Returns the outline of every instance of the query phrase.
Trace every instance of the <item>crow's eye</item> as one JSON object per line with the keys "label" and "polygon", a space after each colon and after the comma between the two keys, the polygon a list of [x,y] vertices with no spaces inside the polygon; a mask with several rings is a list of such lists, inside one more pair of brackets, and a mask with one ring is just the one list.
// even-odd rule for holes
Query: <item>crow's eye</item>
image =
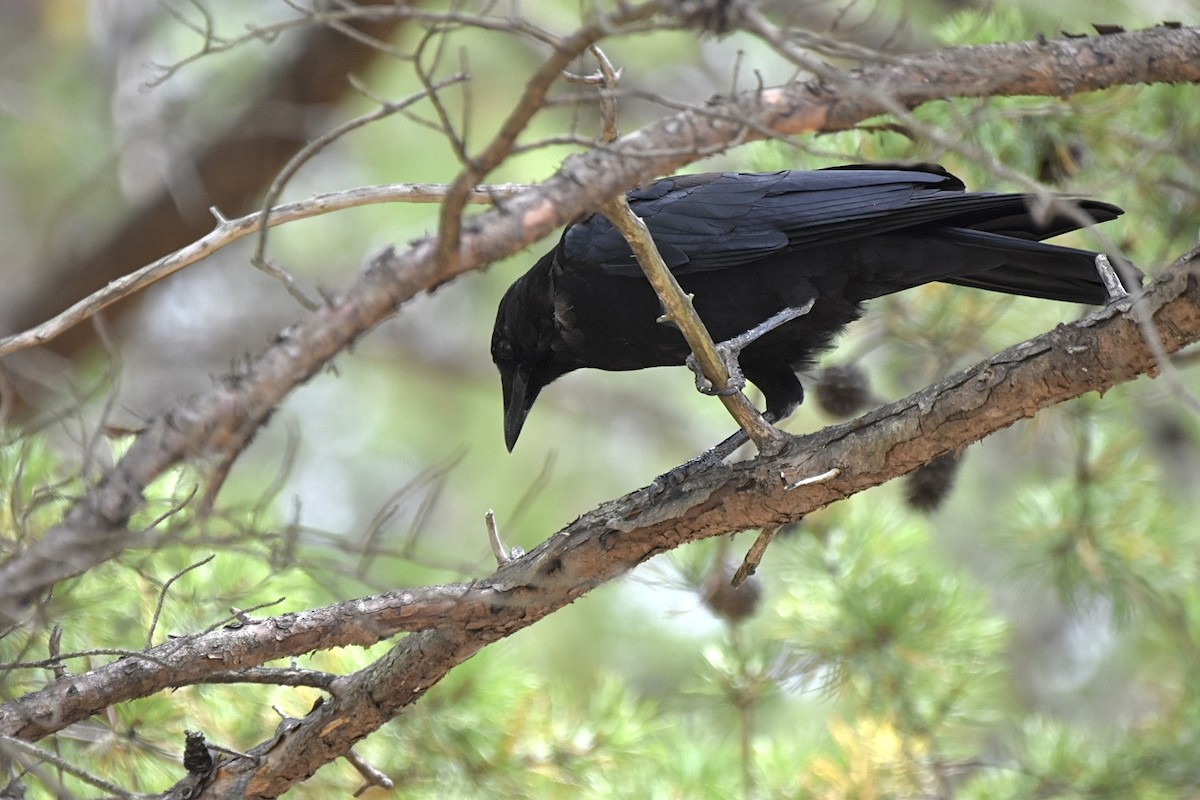
{"label": "crow's eye", "polygon": [[511,343],[506,340],[500,340],[496,343],[495,352],[496,359],[502,361],[508,361],[513,358],[514,352]]}

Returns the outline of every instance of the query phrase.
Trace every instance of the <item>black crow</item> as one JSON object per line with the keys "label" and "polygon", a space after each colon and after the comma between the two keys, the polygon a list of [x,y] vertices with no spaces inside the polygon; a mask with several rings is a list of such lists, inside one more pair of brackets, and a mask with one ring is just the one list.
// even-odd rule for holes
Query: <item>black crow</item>
{"label": "black crow", "polygon": [[[731,340],[787,309],[810,309],[754,339],[740,354],[741,373],[764,393],[768,420],[781,421],[803,400],[803,389],[795,372],[810,366],[846,325],[861,316],[865,300],[935,281],[1068,302],[1103,305],[1109,299],[1092,252],[1040,243],[1045,239],[1082,227],[1075,217],[1060,210],[1037,214],[1035,195],[967,192],[963,183],[938,165],[855,165],[815,171],[785,171],[767,174],[698,174],[669,177],[628,193],[630,207],[645,221],[660,252],[716,341]],[[510,287],[499,305],[490,351],[502,378],[505,441],[510,451],[539,392],[556,378],[576,369],[629,370],[684,363],[690,351],[678,329],[658,322],[662,308],[624,239],[601,214],[592,214],[567,226],[558,244]],[[1096,223],[1116,218],[1123,210],[1109,203],[1071,198],[1079,210]]]}

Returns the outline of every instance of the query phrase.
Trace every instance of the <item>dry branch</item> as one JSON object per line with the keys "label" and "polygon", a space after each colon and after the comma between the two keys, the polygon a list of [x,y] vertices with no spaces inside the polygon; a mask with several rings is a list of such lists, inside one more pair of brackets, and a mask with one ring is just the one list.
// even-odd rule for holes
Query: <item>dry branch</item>
{"label": "dry branch", "polygon": [[[438,184],[388,184],[324,193],[231,220],[219,219],[216,228],[202,238],[133,272],[119,278],[51,318],[26,331],[0,339],[0,358],[25,349],[45,344],[114,303],[124,299],[246,237],[261,231],[264,217],[270,227],[311,218],[340,210],[381,203],[436,203],[444,200],[447,186]],[[471,203],[496,204],[528,187],[515,183],[477,187],[466,200]]]}
{"label": "dry branch", "polygon": [[[715,465],[697,472],[665,500],[639,490],[593,510],[525,556],[506,564],[490,577],[476,582],[402,590],[184,637],[83,674],[66,676],[40,691],[0,706],[0,734],[36,740],[112,705],[171,687],[203,682],[273,660],[333,647],[370,645],[401,632],[412,633],[386,657],[357,674],[333,680],[334,696],[289,733],[287,737],[309,737],[339,719],[347,747],[417,698],[446,672],[483,646],[528,625],[648,559],[685,543],[744,529],[780,525],[907,472],[1052,405],[1090,391],[1101,391],[1157,369],[1157,362],[1131,315],[1114,306],[1018,345],[915,394],[848,423],[792,439],[784,453],[733,465]],[[1182,269],[1171,272],[1136,300],[1170,353],[1200,340],[1200,284],[1195,273]],[[369,690],[377,709],[364,717],[362,692]],[[801,479],[836,469],[838,475],[815,484]],[[325,759],[339,754],[331,747]]]}
{"label": "dry branch", "polygon": [[695,309],[690,296],[686,294],[666,265],[656,247],[647,226],[633,211],[624,197],[620,196],[603,207],[602,211],[629,244],[640,266],[659,298],[664,310],[664,319],[660,322],[674,324],[686,340],[705,377],[712,384],[729,413],[760,451],[778,449],[786,439],[757,410],[742,392],[731,386],[731,375],[710,334]]}
{"label": "dry branch", "polygon": [[[206,206],[221,208],[226,214],[243,213],[293,154],[307,142],[306,110],[332,109],[350,88],[346,75],[362,72],[379,54],[379,50],[347,34],[356,32],[372,41],[387,40],[404,20],[394,15],[357,19],[337,30],[311,24],[272,62],[272,68],[262,76],[256,99],[239,118],[233,120],[181,161],[190,165]],[[205,236],[210,221],[179,206],[177,191],[165,181],[159,192],[129,214],[128,220],[83,258],[73,254],[47,266],[44,290],[22,303],[20,315],[9,322],[17,331],[34,327],[81,298],[126,275],[131,266],[148,263]],[[86,327],[71,331],[56,344],[61,352],[74,352],[94,342],[94,332]],[[288,128],[280,123],[279,108],[296,109],[287,118],[295,122]],[[359,6],[392,6],[391,0],[360,0]]]}

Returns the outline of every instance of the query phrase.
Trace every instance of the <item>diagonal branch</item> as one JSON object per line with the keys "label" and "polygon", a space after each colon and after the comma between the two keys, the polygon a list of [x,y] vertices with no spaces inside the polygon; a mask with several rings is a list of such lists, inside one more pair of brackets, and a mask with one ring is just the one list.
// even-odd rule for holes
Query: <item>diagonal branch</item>
{"label": "diagonal branch", "polygon": [[[115,280],[51,318],[26,331],[0,338],[0,357],[47,343],[112,304],[126,298],[248,236],[260,232],[264,224],[271,227],[356,207],[382,203],[441,203],[446,194],[446,186],[439,184],[387,184],[319,194],[235,219],[221,219],[210,233],[190,244]],[[470,203],[495,204],[528,187],[516,184],[498,184],[477,187],[467,199]]]}
{"label": "diagonal branch", "polygon": [[[317,766],[338,757],[417,700],[454,667],[490,643],[516,632],[653,556],[690,541],[752,527],[775,527],[907,472],[1052,405],[1088,392],[1104,390],[1158,368],[1136,320],[1114,306],[1021,344],[910,397],[855,420],[796,440],[783,454],[742,463],[730,469],[710,468],[686,483],[668,503],[648,504],[643,490],[592,511],[530,553],[466,592],[476,595],[471,621],[452,620],[412,633],[374,664],[335,683],[332,696],[249,752],[258,758],[229,762],[209,788],[212,797],[224,797],[249,780],[273,797],[293,786]],[[1138,303],[1155,324],[1166,350],[1173,352],[1200,339],[1200,283],[1195,272],[1180,269],[1159,282]],[[794,480],[822,469],[839,471],[833,479],[817,483]],[[505,575],[520,574],[523,579],[511,585]]]}
{"label": "diagonal branch", "polygon": [[[327,744],[326,761],[416,700],[445,673],[485,645],[521,629],[658,554],[689,542],[745,529],[776,526],[908,472],[939,455],[959,449],[1051,405],[1091,391],[1103,391],[1160,367],[1131,315],[1113,306],[1013,347],[913,395],[855,420],[795,439],[783,453],[730,466],[712,465],[695,471],[665,500],[640,490],[599,506],[488,578],[470,583],[407,589],[179,638],[81,674],[67,675],[39,691],[0,705],[0,734],[38,739],[118,703],[315,650],[354,645],[369,646],[403,631],[412,634],[380,661],[329,686],[335,694],[289,735],[317,748],[318,732],[336,720],[341,733]],[[1200,340],[1200,279],[1181,264],[1134,301],[1153,322],[1165,348],[1172,353]],[[837,476],[815,484],[797,478],[837,469]],[[359,704],[376,704],[368,713]]]}
{"label": "diagonal branch", "polygon": [[604,214],[630,245],[640,266],[662,303],[667,321],[677,327],[695,356],[703,373],[716,389],[719,398],[734,419],[761,452],[771,452],[780,449],[786,441],[786,436],[772,426],[755,408],[742,391],[729,392],[731,375],[710,334],[695,309],[691,297],[685,293],[663,260],[644,221],[633,212],[623,194],[602,208]]}
{"label": "diagonal branch", "polygon": [[449,190],[439,217],[437,256],[439,262],[450,268],[456,267],[462,257],[460,251],[463,211],[466,197],[481,179],[497,167],[513,152],[517,139],[533,118],[545,105],[548,92],[572,61],[602,39],[624,26],[646,19],[663,10],[665,4],[659,0],[652,0],[635,6],[621,5],[618,10],[592,21],[570,36],[556,43],[553,53],[539,68],[527,83],[521,96],[497,133],[478,155],[468,160],[465,168],[456,178]]}

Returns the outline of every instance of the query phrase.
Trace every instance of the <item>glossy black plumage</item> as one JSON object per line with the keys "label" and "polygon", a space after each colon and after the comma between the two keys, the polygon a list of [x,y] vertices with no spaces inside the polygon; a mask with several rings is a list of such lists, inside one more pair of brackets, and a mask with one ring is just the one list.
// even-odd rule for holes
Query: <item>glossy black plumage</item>
{"label": "glossy black plumage", "polygon": [[[768,413],[778,421],[804,398],[796,370],[808,367],[846,325],[859,317],[865,300],[934,281],[1070,302],[1104,304],[1108,296],[1094,265],[1094,253],[1042,243],[1044,239],[1081,227],[1067,214],[1036,215],[1029,195],[966,192],[963,183],[940,167],[884,165],[758,174],[698,174],[666,178],[628,193],[632,209],[645,220],[662,255],[717,341],[729,339],[754,327],[782,309],[816,300],[810,312],[767,334],[744,349],[740,361],[745,377],[763,392]],[[491,350],[503,382],[506,444],[511,449],[540,390],[557,378],[579,367],[625,370],[683,363],[690,350],[676,329],[656,322],[662,309],[623,238],[602,215],[592,215],[568,226],[558,244],[510,287],[499,306]],[[1116,205],[1079,199],[1076,206],[1098,223],[1121,215]]]}

